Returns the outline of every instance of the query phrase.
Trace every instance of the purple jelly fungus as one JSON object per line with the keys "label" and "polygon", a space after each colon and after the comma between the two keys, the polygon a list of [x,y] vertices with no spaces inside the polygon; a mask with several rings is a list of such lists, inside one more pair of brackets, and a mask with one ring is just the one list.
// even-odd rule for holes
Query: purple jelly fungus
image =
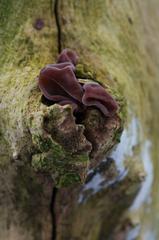
{"label": "purple jelly fungus", "polygon": [[43,20],[39,18],[40,19],[36,19],[34,23],[34,28],[37,30],[41,30],[44,26],[44,21]]}
{"label": "purple jelly fungus", "polygon": [[95,107],[107,117],[113,116],[116,112],[118,108],[118,104],[113,98],[102,86],[97,83],[91,83],[81,84],[76,77],[75,73],[75,67],[78,61],[78,57],[76,53],[69,49],[64,49],[59,56],[56,64],[49,64],[44,67],[40,72],[38,79],[38,84],[40,89],[42,93],[45,97],[47,99],[53,103],[57,103],[63,106],[63,105],[70,104],[75,114],[80,113],[85,110],[89,107]]}
{"label": "purple jelly fungus", "polygon": [[89,84],[84,84],[83,88],[84,90],[83,98],[82,99],[82,103],[86,106],[94,106],[100,110],[106,116],[112,116],[117,110],[118,106],[116,102],[112,97],[102,86],[97,83],[87,83]]}
{"label": "purple jelly fungus", "polygon": [[70,62],[75,66],[77,65],[78,61],[78,57],[76,53],[76,52],[73,51],[69,49],[64,49],[59,56],[57,62],[59,63]]}
{"label": "purple jelly fungus", "polygon": [[45,97],[51,100],[59,102],[65,100],[74,99],[82,103],[83,89],[82,87],[76,78],[71,66],[67,65],[69,66],[66,66],[61,69],[55,66],[47,67],[46,67],[40,72],[39,81],[39,86]]}

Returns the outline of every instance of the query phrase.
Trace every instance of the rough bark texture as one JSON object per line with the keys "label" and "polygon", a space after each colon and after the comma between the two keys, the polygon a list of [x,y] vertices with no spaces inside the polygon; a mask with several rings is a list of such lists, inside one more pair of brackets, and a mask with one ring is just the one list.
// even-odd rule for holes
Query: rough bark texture
{"label": "rough bark texture", "polygon": [[[158,127],[159,111],[158,104],[159,72],[158,68],[159,60],[158,44],[159,36],[157,23],[159,19],[157,12],[159,5],[158,0],[146,1],[85,0],[77,1],[70,0],[66,1],[62,0],[49,1],[43,0],[34,0],[29,2],[25,0],[1,0],[0,5],[1,18],[0,23],[0,48],[1,52],[0,63],[0,153],[0,239],[9,240],[30,240],[51,239],[52,235],[58,239],[120,239],[126,239],[129,230],[136,226],[140,226],[139,239],[151,239],[152,235],[157,239],[157,229],[158,217],[156,213],[158,209]],[[89,142],[81,132],[83,131],[80,126],[75,127],[75,134],[79,133],[81,143],[74,154],[70,156],[67,146],[57,137],[53,138],[51,131],[47,134],[43,131],[44,119],[54,116],[57,109],[57,116],[63,111],[62,116],[68,113],[72,116],[69,107],[62,108],[55,106],[50,108],[41,103],[41,94],[37,87],[36,77],[43,66],[49,63],[55,62],[58,52],[66,47],[76,50],[81,59],[76,73],[79,77],[98,81],[107,87],[120,104],[119,121],[115,121],[113,130],[108,136],[108,144],[104,145],[102,156],[105,150],[109,150],[117,141],[124,119],[126,128],[134,117],[138,120],[137,139],[129,156],[125,153],[126,166],[130,170],[124,179],[120,178],[113,163],[108,167],[99,167],[93,174],[98,177],[98,171],[102,176],[102,181],[97,193],[87,186],[93,177],[82,187],[78,185],[60,189],[56,194],[56,199],[53,195],[53,186],[56,180],[62,184],[64,182],[69,184],[78,180],[87,168],[89,158],[94,157],[97,152],[84,154],[85,150],[81,153],[81,145],[84,150]],[[154,182],[151,192],[152,202],[148,205],[143,202],[142,206],[126,214],[126,210],[130,207],[138,191],[140,179],[144,175],[142,166],[148,157],[142,154],[145,141],[151,142],[151,148],[148,152],[151,156],[154,167]],[[45,159],[50,159],[50,148],[54,157],[54,166],[46,165]],[[88,135],[92,138],[91,126],[93,119],[85,123],[88,127]],[[41,30],[37,29],[38,18],[43,22]],[[63,166],[59,161],[64,158],[67,163]],[[56,225],[56,233],[51,228]],[[78,201],[82,194],[82,202]],[[67,167],[70,170],[64,171]],[[149,211],[145,212],[146,207]]]}
{"label": "rough bark texture", "polygon": [[[0,66],[1,82],[0,80],[1,98],[0,129],[1,133],[0,142],[1,161],[0,188],[1,195],[0,200],[1,207],[0,218],[0,239],[50,239],[52,234],[52,221],[50,208],[53,184],[51,179],[44,175],[37,175],[30,167],[30,162],[31,158],[28,153],[31,141],[30,135],[25,125],[25,110],[31,95],[31,91],[36,85],[36,77],[41,67],[49,62],[52,62],[58,50],[57,43],[57,30],[53,14],[53,5],[48,1],[13,1],[0,1],[1,20],[0,47],[1,51]],[[37,31],[33,26],[38,18],[42,18],[44,22],[45,26],[42,31]]]}

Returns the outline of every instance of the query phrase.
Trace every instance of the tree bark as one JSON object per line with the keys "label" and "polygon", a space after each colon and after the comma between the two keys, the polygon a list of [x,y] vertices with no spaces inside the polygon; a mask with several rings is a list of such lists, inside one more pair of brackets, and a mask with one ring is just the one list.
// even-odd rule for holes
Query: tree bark
{"label": "tree bark", "polygon": [[[89,0],[75,1],[52,0],[54,1],[34,0],[30,2],[23,0],[1,0],[0,5],[1,22],[0,39],[1,56],[0,61],[0,87],[1,91],[0,102],[0,203],[0,238],[5,240],[60,239],[120,239],[125,239],[138,227],[136,238],[143,239],[150,239],[154,236],[158,236],[157,224],[158,198],[158,125],[159,113],[158,104],[159,72],[158,68],[159,60],[158,46],[159,36],[157,23],[159,19],[157,10],[159,6],[158,0],[132,1]],[[102,152],[106,151],[106,157],[111,156],[114,160],[107,160],[106,165],[102,163],[100,154],[100,162],[98,168],[93,170],[93,175],[82,187],[78,184],[52,191],[57,181],[62,186],[63,182],[73,183],[77,177],[83,179],[87,173],[87,164],[93,157],[86,149],[90,143],[83,133],[83,129],[74,123],[71,128],[80,144],[74,147],[77,151],[68,156],[68,151],[61,139],[44,134],[43,124],[44,118],[48,117],[50,125],[58,126],[58,121],[52,122],[51,118],[56,119],[55,108],[60,119],[72,116],[69,107],[47,107],[42,103],[41,94],[37,87],[36,78],[41,68],[47,64],[55,62],[58,54],[64,48],[74,49],[80,57],[76,74],[81,78],[94,80],[99,82],[105,86],[119,102],[120,108],[118,116],[106,139],[109,143]],[[50,161],[50,149],[54,159],[67,159],[67,172],[57,165],[46,165],[45,158]],[[125,177],[121,178],[116,169],[119,165],[120,160],[125,161],[125,165],[128,172]],[[124,130],[119,144],[113,152],[107,151],[118,142],[117,141],[124,126]],[[103,180],[99,184],[98,189],[92,190],[98,181],[97,176],[101,175]],[[144,177],[143,187],[139,190],[140,182]],[[150,204],[146,202],[149,197],[153,198]],[[147,192],[141,190],[148,187]],[[149,169],[154,168],[153,174]],[[113,164],[116,160],[117,167]],[[139,196],[135,201],[138,191]],[[70,141],[70,147],[74,142]],[[60,149],[64,146],[65,151]],[[148,185],[144,185],[147,180]]]}

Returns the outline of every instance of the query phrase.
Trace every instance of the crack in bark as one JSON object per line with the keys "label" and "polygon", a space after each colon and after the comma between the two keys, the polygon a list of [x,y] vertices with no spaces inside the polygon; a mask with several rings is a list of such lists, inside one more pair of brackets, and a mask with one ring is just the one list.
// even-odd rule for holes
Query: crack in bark
{"label": "crack in bark", "polygon": [[[51,201],[50,208],[52,219],[52,240],[56,240],[57,233],[56,230],[56,213],[55,208],[56,198],[58,190],[55,186],[53,189]],[[53,11],[53,15],[55,16],[55,20],[57,29],[57,38],[58,52],[60,53],[62,48],[61,45],[61,28],[59,18],[59,10],[58,12],[59,4],[59,0],[54,0],[56,1],[52,1],[53,9],[52,7]]]}
{"label": "crack in bark", "polygon": [[58,48],[58,52],[60,53],[62,49],[61,42],[61,29],[59,17],[59,0],[55,0],[54,7],[54,12],[55,18],[57,29],[57,34]]}
{"label": "crack in bark", "polygon": [[56,233],[57,235],[56,228],[56,215],[55,208],[56,198],[58,190],[55,186],[53,189],[51,201],[50,208],[52,219],[52,239],[50,240],[56,240]]}

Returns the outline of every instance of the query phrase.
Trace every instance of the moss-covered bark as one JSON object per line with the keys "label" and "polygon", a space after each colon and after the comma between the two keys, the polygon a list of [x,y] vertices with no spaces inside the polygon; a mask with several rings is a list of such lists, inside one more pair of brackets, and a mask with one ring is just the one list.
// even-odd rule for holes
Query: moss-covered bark
{"label": "moss-covered bark", "polygon": [[[159,61],[158,46],[159,33],[157,29],[158,15],[157,11],[159,4],[157,0],[149,1],[93,1],[65,1],[59,0],[59,15],[61,43],[62,48],[67,47],[73,48],[79,52],[81,57],[81,63],[85,65],[85,69],[92,69],[92,71],[99,81],[110,86],[114,86],[118,89],[117,94],[121,93],[126,99],[128,112],[127,119],[127,125],[131,122],[132,117],[136,117],[139,125],[138,130],[136,146],[131,157],[127,157],[130,166],[138,170],[142,159],[145,164],[150,153],[152,163],[154,166],[154,183],[152,189],[152,204],[148,205],[143,204],[140,208],[131,212],[135,226],[142,221],[140,235],[139,239],[148,239],[155,235],[157,240],[158,233],[156,223],[158,222],[156,213],[158,210],[158,196],[157,192],[158,166],[158,121],[159,117],[158,102],[158,95],[159,83],[158,78],[159,74],[158,65]],[[151,150],[143,155],[145,144],[147,140],[151,142]],[[150,210],[145,212],[145,207]]]}
{"label": "moss-covered bark", "polygon": [[[26,117],[26,111],[31,91],[36,85],[36,76],[43,65],[53,61],[57,53],[57,30],[53,13],[53,6],[50,1],[16,1],[2,1],[0,3],[0,13],[1,17],[0,24],[0,50],[1,54],[0,61],[0,129],[0,164],[1,168],[0,173],[0,189],[1,195],[0,200],[1,204],[0,217],[0,239],[50,239],[52,234],[52,224],[50,208],[53,184],[51,179],[46,176],[38,175],[30,168],[31,154],[31,138],[25,123]],[[44,28],[38,31],[34,26],[38,18],[43,20],[44,24]]]}
{"label": "moss-covered bark", "polygon": [[[34,0],[29,2],[25,0],[1,0],[0,5],[1,18],[0,23],[0,48],[1,52],[0,63],[0,87],[1,91],[0,100],[0,177],[1,191],[0,200],[1,204],[0,217],[0,239],[51,239],[52,227],[50,205],[52,197],[53,179],[60,185],[64,185],[84,179],[90,159],[94,159],[96,155],[101,158],[119,139],[123,122],[128,112],[124,128],[131,122],[132,115],[136,117],[139,123],[138,140],[132,155],[124,158],[129,160],[127,164],[131,170],[131,174],[112,191],[112,188],[104,189],[82,206],[73,203],[82,190],[76,190],[69,187],[66,191],[68,200],[73,202],[72,211],[68,210],[66,216],[62,210],[57,231],[57,239],[71,239],[72,236],[81,239],[100,239],[104,236],[111,236],[113,229],[117,226],[122,215],[131,204],[138,189],[136,182],[140,177],[140,172],[142,145],[147,139],[152,142],[151,154],[155,168],[154,185],[152,193],[153,201],[148,214],[141,210],[141,214],[135,213],[135,219],[144,219],[141,231],[141,239],[144,239],[145,226],[152,230],[151,223],[156,227],[157,217],[154,213],[158,208],[158,200],[156,192],[158,177],[157,171],[158,167],[157,159],[158,151],[158,120],[159,116],[158,103],[159,72],[158,68],[159,58],[157,45],[159,37],[157,29],[158,16],[156,10],[159,5],[157,0],[149,1],[115,1],[103,0],[97,1],[93,0],[85,1],[60,0],[54,1]],[[73,116],[69,107],[61,108],[55,105],[50,107],[45,106],[41,101],[41,94],[37,87],[36,78],[41,68],[46,64],[54,62],[59,50],[66,47],[76,50],[80,58],[80,63],[77,67],[76,75],[80,78],[98,81],[107,87],[120,104],[119,119],[113,123],[103,125],[108,132],[107,137],[101,134],[102,142],[102,149],[96,139],[87,141],[96,135],[91,131],[94,113],[83,123],[87,130],[84,136],[82,124],[75,125],[75,121],[71,127],[74,138],[79,141],[67,142],[64,137],[67,133],[63,127],[65,123],[63,116],[69,112],[69,118]],[[39,31],[36,27],[36,23],[39,18],[45,24]],[[67,215],[68,221],[67,228],[61,224]],[[57,124],[56,119],[62,111],[61,123]],[[62,195],[64,190],[62,189],[57,196],[59,203]],[[106,218],[111,218],[109,209],[111,209],[113,216],[111,221],[107,223]],[[90,153],[92,149],[92,141],[96,146],[96,150],[101,149]],[[112,199],[120,200],[118,205],[114,205]],[[86,233],[84,238],[79,234],[78,227],[80,231]],[[56,125],[60,128],[53,131],[52,126]],[[130,187],[130,195],[126,192]],[[74,146],[69,153],[70,146]],[[48,130],[46,135],[44,127]],[[69,193],[73,199],[68,198]],[[96,128],[100,128],[96,122]],[[106,145],[104,139],[108,139]],[[94,230],[90,231],[90,225]],[[113,226],[112,230],[109,223]],[[97,165],[93,162],[93,166]]]}

